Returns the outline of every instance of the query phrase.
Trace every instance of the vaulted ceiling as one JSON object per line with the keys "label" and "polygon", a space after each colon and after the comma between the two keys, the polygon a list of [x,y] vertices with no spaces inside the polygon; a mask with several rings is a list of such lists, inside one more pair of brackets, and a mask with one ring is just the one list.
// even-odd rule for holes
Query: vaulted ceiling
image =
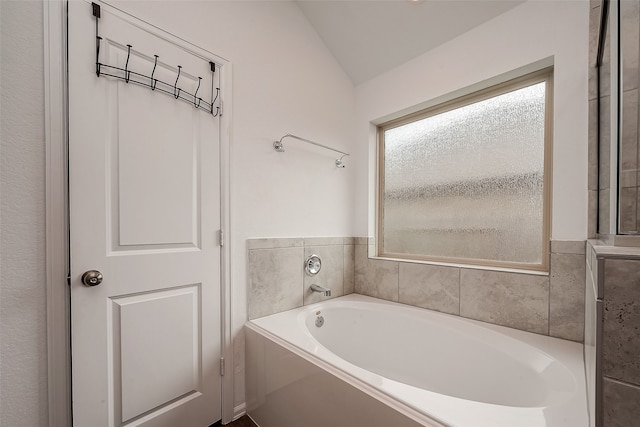
{"label": "vaulted ceiling", "polygon": [[298,6],[353,82],[358,85],[420,55],[521,4],[524,0],[331,0],[296,0]]}

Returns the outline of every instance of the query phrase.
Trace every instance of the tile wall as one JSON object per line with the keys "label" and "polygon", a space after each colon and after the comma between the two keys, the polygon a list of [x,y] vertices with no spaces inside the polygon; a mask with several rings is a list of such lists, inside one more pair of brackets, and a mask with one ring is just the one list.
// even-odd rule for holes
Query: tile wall
{"label": "tile wall", "polygon": [[640,417],[640,249],[605,246],[596,241],[589,241],[587,247],[587,295],[586,306],[587,322],[585,344],[585,355],[592,426],[618,427],[635,425]]}
{"label": "tile wall", "polygon": [[[585,358],[591,427],[625,427],[637,424],[640,417],[640,248],[606,246],[602,241],[588,241],[586,255]],[[621,102],[620,118],[619,189],[619,219],[618,228],[621,233],[636,234],[640,233],[640,141],[639,134],[640,74],[640,6],[638,2],[623,1],[618,3],[620,7],[620,49],[622,73]],[[589,237],[603,239],[618,243],[638,245],[624,236],[611,236],[617,218],[610,218],[609,198],[613,195],[609,183],[611,162],[609,150],[611,125],[610,76],[608,72],[610,55],[609,42],[605,43],[603,66],[600,73],[602,90],[597,91],[598,70],[595,65],[603,0],[591,0],[590,22],[589,99]],[[598,116],[598,100],[600,104],[600,116]],[[598,152],[598,135],[601,139]]]}
{"label": "tile wall", "polygon": [[[583,338],[584,324],[585,241],[551,241],[550,275],[538,275],[376,259],[368,258],[369,238],[301,238],[296,239],[257,239],[247,241],[249,278],[248,307],[249,319],[255,318],[302,306],[326,298],[309,290],[310,284],[315,283],[332,289],[332,298],[352,292],[533,332],[581,342]],[[323,263],[321,272],[313,278],[306,275],[303,270],[304,258],[313,253],[319,255]]]}
{"label": "tile wall", "polygon": [[[248,279],[249,283],[248,300],[248,317],[252,319],[299,307],[325,299],[333,298],[352,293],[354,289],[354,245],[357,239],[353,238],[329,237],[327,238],[292,238],[270,239],[252,239],[247,241],[248,255]],[[314,253],[322,259],[322,269],[316,276],[310,277],[304,271],[304,260]],[[309,290],[312,283],[331,289],[332,297],[325,297]]]}
{"label": "tile wall", "polygon": [[583,338],[584,320],[584,282],[585,278],[584,241],[553,241],[551,245],[550,275],[536,275],[520,273],[382,260],[368,258],[368,247],[364,244],[355,244],[355,292],[371,296],[528,331],[581,342]]}

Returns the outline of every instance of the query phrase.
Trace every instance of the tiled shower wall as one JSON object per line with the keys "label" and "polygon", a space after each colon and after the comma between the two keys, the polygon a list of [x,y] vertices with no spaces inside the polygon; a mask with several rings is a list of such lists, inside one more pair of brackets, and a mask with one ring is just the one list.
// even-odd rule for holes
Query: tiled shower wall
{"label": "tiled shower wall", "polygon": [[[585,355],[591,427],[624,427],[637,425],[640,417],[640,248],[606,246],[602,241],[588,241],[587,249]],[[620,6],[620,53],[622,60],[621,115],[619,165],[619,233],[638,234],[640,221],[640,177],[638,173],[640,162],[639,114],[640,4],[636,1],[621,1]],[[590,25],[589,102],[589,237],[638,245],[620,237],[638,238],[631,236],[606,236],[615,230],[615,218],[610,218],[609,199],[615,193],[615,187],[611,191],[609,181],[611,162],[609,149],[611,124],[610,80],[608,72],[602,73],[601,92],[597,92],[597,71],[595,67],[602,0],[591,0]],[[605,43],[604,68],[610,67],[609,42]],[[598,152],[598,124],[600,128],[600,151]],[[596,218],[599,218],[599,234],[596,228]],[[598,98],[601,110],[598,118]]]}
{"label": "tiled shower wall", "polygon": [[[576,341],[583,341],[584,317],[585,241],[552,241],[551,246],[550,275],[538,275],[375,259],[368,258],[368,238],[302,238],[297,239],[257,239],[247,241],[249,278],[248,306],[250,319],[302,306],[325,298],[309,290],[309,286],[314,283],[330,288],[334,297],[355,292],[361,294],[519,329]],[[312,253],[319,255],[323,263],[321,272],[313,278],[306,276],[303,270],[304,259]]]}
{"label": "tiled shower wall", "polygon": [[604,246],[590,241],[588,245],[587,258],[587,312],[588,316],[585,341],[585,358],[588,376],[589,403],[593,421],[591,426],[618,427],[637,425],[640,414],[640,307],[640,249],[634,249]]}

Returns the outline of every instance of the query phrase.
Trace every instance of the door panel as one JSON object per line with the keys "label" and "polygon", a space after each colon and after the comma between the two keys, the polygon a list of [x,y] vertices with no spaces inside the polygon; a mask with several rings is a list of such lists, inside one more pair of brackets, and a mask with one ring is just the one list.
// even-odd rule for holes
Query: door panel
{"label": "door panel", "polygon": [[[203,113],[185,105],[177,106],[175,102],[160,102],[148,105],[146,101],[159,95],[141,87],[129,86],[119,89],[114,106],[117,110],[117,127],[110,142],[117,154],[112,164],[112,191],[119,206],[118,216],[111,219],[113,224],[119,222],[118,241],[114,242],[114,249],[135,245],[139,246],[185,244],[197,245],[199,213],[198,183],[200,176],[198,160],[200,140],[194,134],[194,128],[198,126],[199,115],[212,120]],[[156,117],[174,117],[173,121],[158,121]],[[131,129],[146,129],[143,135],[128,131]]]}
{"label": "door panel", "polygon": [[[122,417],[125,422],[141,414],[154,410],[162,409],[164,405],[177,399],[190,399],[195,394],[199,394],[201,373],[200,284],[176,289],[152,292],[139,295],[111,299],[111,304],[114,328],[111,337],[111,342],[120,344],[119,356],[120,370],[115,370],[112,379],[122,377]],[[153,388],[149,387],[148,378],[157,378]],[[171,311],[171,318],[163,315]]]}
{"label": "door panel", "polygon": [[[81,426],[208,426],[221,418],[220,335],[220,249],[217,235],[220,228],[220,159],[218,118],[172,96],[114,78],[96,76],[95,54],[96,50],[95,25],[90,2],[69,2],[69,138],[72,356],[74,425]],[[212,76],[209,61],[167,40],[134,19],[102,5],[100,22],[100,61],[149,75],[164,81],[179,80],[176,86],[192,93],[201,85],[199,95],[208,100],[205,88],[218,87],[218,75]],[[80,282],[83,272],[96,268],[105,276],[100,286],[87,287]]]}

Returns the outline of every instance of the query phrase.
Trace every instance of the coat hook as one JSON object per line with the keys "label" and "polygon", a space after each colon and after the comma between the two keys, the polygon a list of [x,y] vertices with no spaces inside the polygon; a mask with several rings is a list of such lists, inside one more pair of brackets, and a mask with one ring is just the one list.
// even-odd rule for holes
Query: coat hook
{"label": "coat hook", "polygon": [[198,108],[200,103],[201,102],[196,102],[198,98],[197,97],[197,93],[200,87],[201,82],[202,78],[200,77],[198,77],[198,85],[196,90],[193,96],[194,96],[194,102],[193,102],[195,107]]}
{"label": "coat hook", "polygon": [[[99,5],[92,3],[94,9],[96,37],[95,54],[96,52],[96,75],[113,77],[129,83],[132,74],[139,76],[144,80],[135,80],[132,82],[147,87],[153,90],[157,89],[157,84],[160,83],[168,88],[163,89],[162,86],[158,91],[168,94],[172,93],[166,89],[171,88],[171,84],[155,77],[155,73],[158,65],[159,55],[154,55],[154,64],[150,76],[138,73],[129,69],[129,64],[131,57],[132,45],[127,43],[127,57],[123,68],[114,65],[104,64],[100,63],[100,53],[102,37],[99,36],[98,22],[100,17],[100,9]],[[176,78],[173,87],[173,94],[176,99],[181,99],[187,102],[192,102],[196,109],[209,110],[213,117],[222,116],[222,111],[221,106],[214,106],[220,95],[220,87],[215,88],[215,78],[216,65],[213,61],[209,62],[212,74],[211,97],[211,103],[203,100],[202,96],[198,96],[202,83],[202,77],[198,77],[198,84],[194,94],[187,91],[182,95],[183,90],[178,86],[181,73],[182,66],[178,64]],[[119,72],[113,74],[109,69],[117,70]],[[149,79],[149,83],[144,83],[145,79]],[[216,89],[215,98],[213,91]],[[189,99],[193,96],[193,100]]]}
{"label": "coat hook", "polygon": [[180,76],[182,66],[178,65],[178,71],[176,80],[174,84],[174,91],[173,93],[176,99],[178,99],[179,98],[181,89],[176,87]]}
{"label": "coat hook", "polygon": [[151,76],[151,86],[150,86],[152,90],[155,90],[156,88],[157,83],[157,79],[154,80],[154,75],[156,68],[159,55],[154,55],[155,58],[154,65]]}
{"label": "coat hook", "polygon": [[96,74],[99,78],[100,77],[101,69],[101,64],[99,61],[100,46],[102,38],[103,37],[97,36],[96,37]]}
{"label": "coat hook", "polygon": [[130,53],[132,45],[128,44],[127,47],[127,58],[125,66],[125,82],[128,83],[130,79],[130,75],[131,73],[132,72],[128,71],[128,64],[130,56]]}
{"label": "coat hook", "polygon": [[213,94],[214,88],[214,81],[215,81],[214,77],[216,69],[216,64],[212,61],[209,62],[210,66],[210,69],[212,74],[211,95],[211,102],[210,106],[211,106],[210,112],[213,116],[214,117],[218,117],[220,108],[218,106],[215,115],[214,112],[214,105],[219,95],[219,88],[216,88],[217,93],[216,91],[215,99]]}
{"label": "coat hook", "polygon": [[217,107],[217,111],[215,115],[214,116],[213,109],[214,105],[219,96],[220,88],[216,88],[216,94],[211,103],[211,114],[215,117],[217,116],[219,111],[219,107]]}

